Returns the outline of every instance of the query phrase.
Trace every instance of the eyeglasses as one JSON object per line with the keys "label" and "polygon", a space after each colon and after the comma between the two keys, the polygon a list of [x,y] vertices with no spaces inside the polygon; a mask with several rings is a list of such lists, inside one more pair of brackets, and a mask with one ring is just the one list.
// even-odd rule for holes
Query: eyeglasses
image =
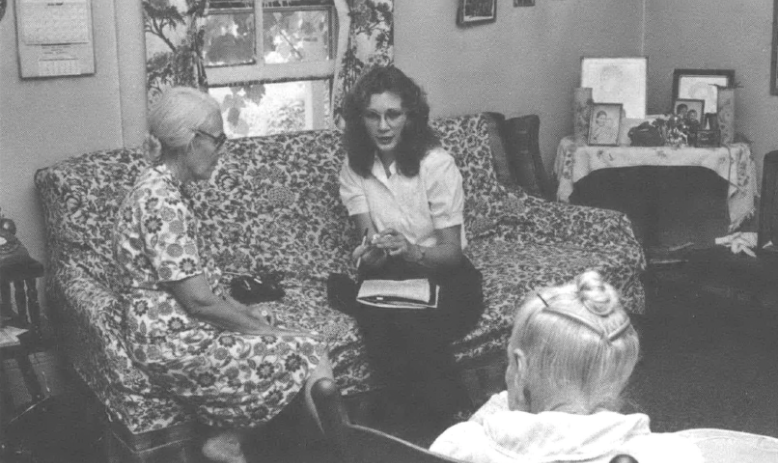
{"label": "eyeglasses", "polygon": [[367,123],[378,125],[381,122],[382,118],[390,125],[396,125],[400,122],[402,117],[406,116],[406,110],[390,109],[382,114],[375,111],[368,110],[362,115]]}
{"label": "eyeglasses", "polygon": [[216,136],[209,133],[199,129],[194,129],[195,133],[206,137],[212,140],[215,146],[215,150],[219,150],[224,143],[226,142],[227,138],[226,134],[223,131],[220,135]]}

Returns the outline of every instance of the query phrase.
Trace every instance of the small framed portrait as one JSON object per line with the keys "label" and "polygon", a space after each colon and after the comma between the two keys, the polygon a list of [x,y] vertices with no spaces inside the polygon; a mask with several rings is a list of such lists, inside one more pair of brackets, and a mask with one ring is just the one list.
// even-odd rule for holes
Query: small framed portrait
{"label": "small framed portrait", "polygon": [[587,141],[588,145],[603,146],[614,146],[618,145],[620,129],[621,117],[623,109],[623,104],[609,103],[594,103],[592,107],[589,130]]}
{"label": "small framed portrait", "polygon": [[460,26],[467,26],[477,24],[492,22],[496,21],[496,0],[459,0],[459,5],[457,15],[457,24]]}
{"label": "small framed portrait", "polygon": [[687,99],[675,99],[673,106],[673,113],[680,116],[683,120],[695,120],[700,126],[704,126],[705,115],[704,110],[705,104],[705,100]]}
{"label": "small framed portrait", "polygon": [[718,112],[718,88],[729,88],[734,86],[734,70],[681,69],[675,69],[673,77],[673,102],[678,99],[700,99],[704,101],[705,114],[714,114]]}

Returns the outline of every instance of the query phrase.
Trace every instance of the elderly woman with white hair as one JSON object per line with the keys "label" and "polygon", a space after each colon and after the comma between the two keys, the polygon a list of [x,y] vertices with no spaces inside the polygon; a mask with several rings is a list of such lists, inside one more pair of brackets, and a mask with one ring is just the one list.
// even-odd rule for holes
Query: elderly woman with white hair
{"label": "elderly woman with white hair", "polygon": [[[196,411],[199,418],[217,432],[204,443],[203,452],[211,460],[237,463],[246,461],[241,446],[247,430],[269,420],[280,412],[302,390],[322,376],[332,376],[324,341],[315,334],[289,331],[273,325],[272,318],[255,306],[246,306],[231,298],[220,283],[221,272],[200,244],[197,219],[188,206],[184,187],[191,182],[209,179],[216,165],[226,138],[218,102],[206,94],[191,88],[177,87],[165,91],[149,112],[147,145],[151,164],[140,176],[121,204],[115,226],[113,247],[118,273],[114,286],[124,299],[127,330],[124,335],[131,358],[148,376],[150,381]],[[309,410],[314,410],[310,395],[306,393]]]}
{"label": "elderly woman with white hair", "polygon": [[679,435],[652,433],[649,427],[649,417],[644,414],[622,414],[617,412],[621,404],[621,395],[637,362],[639,354],[638,336],[620,302],[616,290],[595,271],[580,274],[572,283],[540,290],[526,299],[518,310],[507,349],[508,365],[505,377],[508,390],[494,396],[466,422],[455,425],[444,432],[431,446],[432,451],[470,462],[487,463],[571,461],[608,462],[618,455],[629,455],[641,463],[702,462],[699,448]]}

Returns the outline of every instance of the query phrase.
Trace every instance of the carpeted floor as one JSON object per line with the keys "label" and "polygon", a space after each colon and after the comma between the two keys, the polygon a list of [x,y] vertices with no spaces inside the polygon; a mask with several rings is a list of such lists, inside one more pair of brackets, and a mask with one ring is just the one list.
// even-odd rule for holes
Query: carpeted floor
{"label": "carpeted floor", "polygon": [[[694,427],[711,427],[738,430],[778,437],[778,309],[755,308],[718,296],[688,290],[677,285],[667,285],[654,281],[649,286],[648,313],[634,319],[641,335],[642,356],[627,392],[628,410],[645,412],[651,417],[654,431],[672,431]],[[28,442],[34,450],[34,462],[47,463],[105,461],[100,452],[99,429],[85,414],[85,397],[70,387],[57,387],[59,392],[46,411],[16,427],[14,435]],[[366,424],[423,446],[427,445],[447,426],[466,416],[474,407],[464,399],[449,416],[433,419],[419,407],[403,408],[378,394],[372,398],[374,405],[370,410],[360,412]],[[252,461],[276,461],[281,463],[336,462],[326,445],[319,442],[307,446],[295,445],[293,436],[288,442],[269,445],[258,443],[252,451]],[[492,389],[501,389],[501,375],[495,375]]]}

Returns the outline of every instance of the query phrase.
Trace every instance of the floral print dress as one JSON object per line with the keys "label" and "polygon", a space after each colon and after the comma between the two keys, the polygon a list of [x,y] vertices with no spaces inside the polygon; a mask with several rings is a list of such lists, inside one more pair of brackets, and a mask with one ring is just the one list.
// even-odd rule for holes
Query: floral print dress
{"label": "floral print dress", "polygon": [[199,253],[198,222],[184,200],[181,186],[163,163],[145,169],[121,204],[114,231],[114,256],[119,269],[115,289],[123,296],[126,313],[125,341],[131,357],[149,376],[152,381],[195,409],[201,420],[212,427],[250,427],[272,418],[293,399],[325,352],[325,342],[316,336],[267,336],[247,335],[223,330],[190,316],[165,287],[165,283],[178,281],[200,274],[204,274],[216,296],[224,296],[225,292],[220,283],[221,272],[209,257]]}

